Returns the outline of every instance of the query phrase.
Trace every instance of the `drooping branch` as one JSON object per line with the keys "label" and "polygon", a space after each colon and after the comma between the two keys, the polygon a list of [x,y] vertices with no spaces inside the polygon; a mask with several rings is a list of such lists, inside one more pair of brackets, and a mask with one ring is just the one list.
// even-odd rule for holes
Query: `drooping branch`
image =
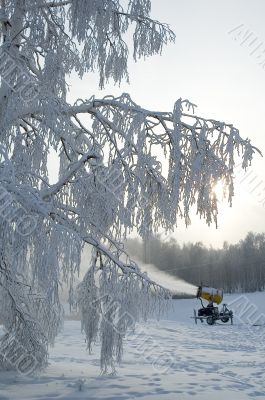
{"label": "drooping branch", "polygon": [[94,154],[93,154],[89,153],[83,155],[80,159],[80,160],[74,163],[70,166],[68,171],[67,171],[63,177],[61,177],[59,181],[51,187],[42,191],[41,195],[42,199],[47,199],[50,197],[54,196],[60,191],[62,187],[68,184],[77,171],[79,171],[82,166],[89,160],[98,158],[98,155]]}

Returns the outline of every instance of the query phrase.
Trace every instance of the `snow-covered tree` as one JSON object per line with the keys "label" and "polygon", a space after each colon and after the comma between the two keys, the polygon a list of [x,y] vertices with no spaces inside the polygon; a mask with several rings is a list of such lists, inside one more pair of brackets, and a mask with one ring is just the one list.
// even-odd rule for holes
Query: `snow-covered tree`
{"label": "snow-covered tree", "polygon": [[[143,239],[160,228],[170,232],[176,225],[178,218],[184,218],[186,224],[190,224],[190,210],[193,205],[208,224],[217,221],[217,202],[212,188],[220,179],[227,190],[228,201],[232,202],[234,157],[237,152],[242,159],[242,167],[247,168],[255,150],[248,140],[241,139],[238,130],[231,125],[197,116],[194,104],[178,98],[171,112],[153,111],[140,107],[125,93],[118,97],[95,98],[90,92],[87,99],[77,99],[73,105],[67,101],[69,74],[76,71],[81,80],[87,72],[98,71],[101,89],[111,80],[118,84],[128,77],[127,63],[129,50],[125,40],[131,33],[134,60],[160,53],[164,45],[175,40],[174,34],[167,25],[150,18],[151,0],[128,0],[126,7],[118,0],[1,0],[0,105],[0,133],[1,153],[0,176],[0,319],[6,331],[0,342],[0,365],[4,368],[16,367],[25,372],[38,370],[46,366],[48,345],[52,343],[61,325],[62,309],[59,299],[60,285],[66,282],[69,287],[69,300],[71,304],[78,303],[88,347],[99,337],[102,343],[101,366],[104,371],[122,356],[122,340],[127,329],[163,305],[167,290],[150,280],[126,254],[122,242],[134,228]],[[73,278],[79,273],[81,252],[87,244],[94,248],[85,278],[74,294]],[[51,177],[57,174],[49,169],[49,153],[58,158],[60,166],[57,183],[51,183]]]}

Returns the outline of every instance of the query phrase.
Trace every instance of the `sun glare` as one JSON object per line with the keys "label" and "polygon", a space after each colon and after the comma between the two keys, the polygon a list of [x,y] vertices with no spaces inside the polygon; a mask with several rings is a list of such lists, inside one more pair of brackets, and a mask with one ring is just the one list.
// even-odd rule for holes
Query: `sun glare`
{"label": "sun glare", "polygon": [[225,187],[222,181],[219,181],[218,183],[213,186],[212,191],[215,195],[218,201],[223,201],[225,199],[226,195],[225,196],[226,190],[225,192]]}

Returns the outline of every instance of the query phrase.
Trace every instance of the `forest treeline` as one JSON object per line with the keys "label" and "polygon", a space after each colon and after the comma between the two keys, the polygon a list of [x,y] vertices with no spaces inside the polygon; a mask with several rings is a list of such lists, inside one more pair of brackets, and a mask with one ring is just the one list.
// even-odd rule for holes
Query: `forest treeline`
{"label": "forest treeline", "polygon": [[223,288],[227,293],[261,291],[265,289],[265,233],[257,234],[250,232],[244,239],[235,244],[224,243],[223,248],[219,249],[209,248],[205,246],[200,242],[181,245],[173,238],[168,241],[164,242],[160,236],[154,237],[144,243],[138,239],[130,239],[127,243],[127,248],[130,254],[136,257],[143,262],[153,264],[158,268],[172,275],[183,279],[198,286],[202,283],[209,286]]}

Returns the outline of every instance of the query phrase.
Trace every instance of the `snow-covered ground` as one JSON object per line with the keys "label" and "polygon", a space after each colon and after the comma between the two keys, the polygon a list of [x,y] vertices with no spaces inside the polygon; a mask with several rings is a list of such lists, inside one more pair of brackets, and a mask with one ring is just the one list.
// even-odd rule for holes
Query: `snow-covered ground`
{"label": "snow-covered ground", "polygon": [[226,302],[231,303],[238,316],[232,326],[227,324],[212,326],[200,323],[196,326],[190,317],[193,313],[193,308],[199,308],[198,300],[175,300],[173,308],[165,320],[158,322],[152,321],[144,325],[139,325],[135,333],[130,335],[125,345],[123,363],[118,369],[116,376],[99,376],[99,348],[95,347],[92,356],[85,351],[84,339],[80,331],[80,323],[76,321],[66,321],[64,332],[59,335],[55,347],[51,349],[50,366],[39,378],[25,377],[8,373],[0,373],[0,400],[48,400],[52,399],[121,400],[137,399],[142,400],[183,400],[187,399],[202,400],[224,400],[265,399],[265,325],[263,313],[265,306],[265,293],[255,293],[253,294],[226,296]]}

